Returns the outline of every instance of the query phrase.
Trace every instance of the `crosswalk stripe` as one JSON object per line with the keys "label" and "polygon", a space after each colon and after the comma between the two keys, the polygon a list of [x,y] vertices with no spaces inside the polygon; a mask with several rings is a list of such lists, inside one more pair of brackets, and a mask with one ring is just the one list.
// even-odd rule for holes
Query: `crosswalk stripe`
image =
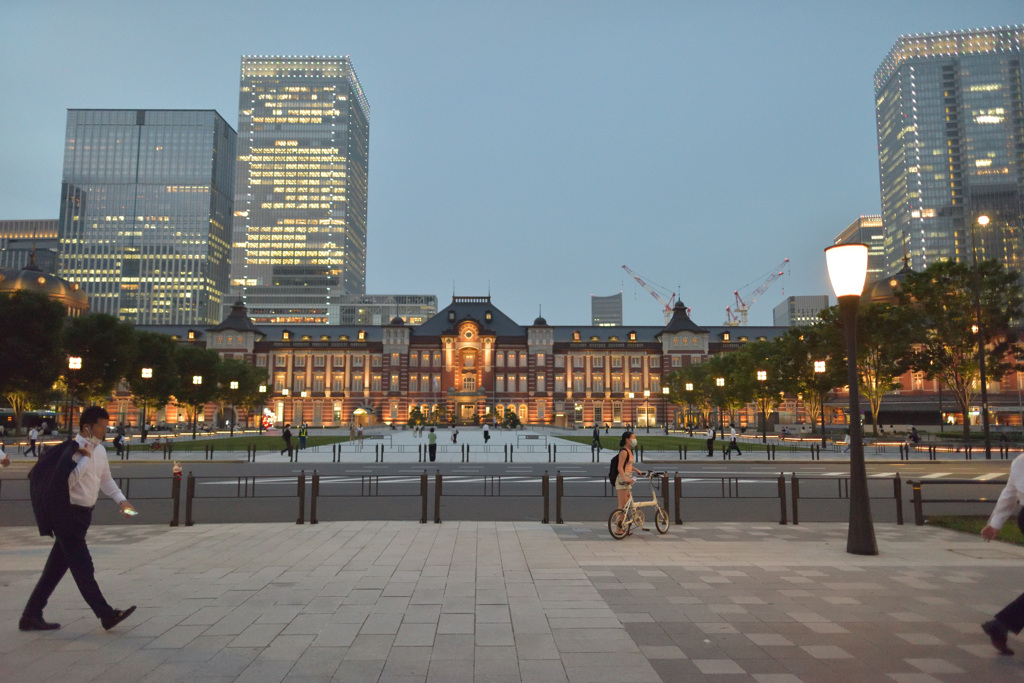
{"label": "crosswalk stripe", "polygon": [[880,473],[876,473],[868,476],[879,478],[890,477],[894,476],[897,472],[882,472]]}
{"label": "crosswalk stripe", "polygon": [[949,472],[938,472],[930,474],[921,477],[924,479],[936,479],[948,476],[953,473]]}
{"label": "crosswalk stripe", "polygon": [[975,480],[980,481],[986,481],[997,478],[1002,477],[1006,475],[1006,473],[1000,472],[994,472],[981,475],[974,478]]}

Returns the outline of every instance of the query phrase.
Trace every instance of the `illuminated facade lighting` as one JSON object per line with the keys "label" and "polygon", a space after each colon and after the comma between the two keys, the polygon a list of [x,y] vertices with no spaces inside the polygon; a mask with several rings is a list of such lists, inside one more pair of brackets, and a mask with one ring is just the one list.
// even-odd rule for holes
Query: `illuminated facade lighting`
{"label": "illuminated facade lighting", "polygon": [[1021,59],[1024,48],[1024,25],[900,37],[874,75],[885,263],[887,275],[895,273],[901,268],[905,248],[914,271],[941,260],[972,262],[970,226],[980,213],[992,217],[990,228],[978,232],[978,259],[996,259],[1011,269],[1024,269],[1024,220],[1020,208],[1024,202],[1024,158],[1020,154]]}
{"label": "illuminated facade lighting", "polygon": [[349,57],[246,56],[242,58],[239,106],[239,142],[235,195],[235,228],[232,252],[232,285],[238,288],[252,318],[256,323],[338,323],[340,296],[365,293],[369,105]]}
{"label": "illuminated facade lighting", "polygon": [[229,251],[233,209],[236,133],[215,110],[78,110],[68,110],[58,232],[61,254],[60,275],[81,285],[89,299],[92,311],[109,314],[137,325],[215,325],[221,318],[222,299],[229,286]]}

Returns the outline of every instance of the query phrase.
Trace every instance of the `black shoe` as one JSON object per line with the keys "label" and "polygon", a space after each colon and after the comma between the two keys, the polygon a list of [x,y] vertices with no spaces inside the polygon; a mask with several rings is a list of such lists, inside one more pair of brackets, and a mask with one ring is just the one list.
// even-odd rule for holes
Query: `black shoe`
{"label": "black shoe", "polygon": [[1007,629],[1002,623],[997,620],[992,620],[982,624],[982,629],[990,638],[993,646],[1003,655],[1013,655],[1014,651],[1007,647]]}
{"label": "black shoe", "polygon": [[109,631],[117,625],[126,619],[136,610],[136,606],[132,606],[125,610],[113,610],[108,616],[101,619],[101,623],[104,629]]}
{"label": "black shoe", "polygon": [[41,615],[32,617],[26,616],[22,616],[19,621],[19,630],[24,631],[38,631],[55,630],[60,628],[61,624],[46,622]]}

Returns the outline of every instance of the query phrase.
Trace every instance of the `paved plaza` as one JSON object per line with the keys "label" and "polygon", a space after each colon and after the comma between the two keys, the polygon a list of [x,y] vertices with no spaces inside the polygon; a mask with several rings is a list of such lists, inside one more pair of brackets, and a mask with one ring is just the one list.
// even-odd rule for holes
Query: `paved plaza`
{"label": "paved plaza", "polygon": [[878,525],[879,557],[845,554],[845,524],[800,525],[714,523],[674,526],[666,536],[642,532],[615,542],[601,524],[336,522],[316,525],[272,524],[95,527],[89,533],[99,582],[114,606],[140,605],[135,615],[111,632],[104,632],[67,576],[46,610],[46,618],[64,624],[59,631],[22,633],[16,629],[21,608],[44,562],[49,544],[30,527],[5,528],[0,540],[0,678],[7,682],[68,681],[534,681],[543,682],[750,681],[784,683],[823,681],[895,681],[900,683],[1024,680],[1024,642],[1010,638],[1018,657],[998,656],[978,626],[1020,591],[1024,549],[929,527]]}

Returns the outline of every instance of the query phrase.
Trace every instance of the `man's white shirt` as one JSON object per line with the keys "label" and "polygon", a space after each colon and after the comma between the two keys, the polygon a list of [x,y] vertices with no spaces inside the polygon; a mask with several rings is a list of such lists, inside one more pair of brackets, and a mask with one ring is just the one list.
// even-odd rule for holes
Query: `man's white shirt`
{"label": "man's white shirt", "polygon": [[996,529],[1000,529],[1013,512],[1017,505],[1024,488],[1024,453],[1012,460],[1008,481],[998,499],[994,510],[989,518],[988,525]]}
{"label": "man's white shirt", "polygon": [[89,450],[88,441],[80,434],[75,437],[76,443],[90,454],[88,458],[76,453],[72,457],[77,464],[69,477],[70,504],[93,508],[101,491],[118,503],[127,500],[111,476],[106,451],[102,442]]}

